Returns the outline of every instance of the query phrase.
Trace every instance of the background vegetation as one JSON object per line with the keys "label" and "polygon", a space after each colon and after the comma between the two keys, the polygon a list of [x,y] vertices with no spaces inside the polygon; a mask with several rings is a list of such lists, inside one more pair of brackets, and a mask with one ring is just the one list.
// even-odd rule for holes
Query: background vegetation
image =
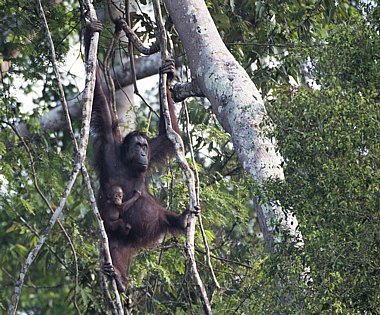
{"label": "background vegetation", "polygon": [[[199,267],[212,301],[215,314],[380,314],[380,94],[380,64],[379,9],[376,2],[324,1],[227,1],[214,0],[206,2],[224,41],[236,58],[247,70],[266,98],[270,118],[275,127],[273,133],[284,161],[286,181],[269,183],[260,191],[237,161],[229,138],[202,100],[196,99],[189,102],[190,130],[199,170],[203,221],[212,253],[212,261],[221,289],[216,289],[205,261],[203,240],[199,233],[196,242]],[[67,131],[41,133],[37,118],[56,105],[59,98],[46,43],[31,2],[0,0],[0,8],[5,20],[1,29],[1,61],[8,60],[10,52],[17,48],[20,53],[12,62],[12,68],[1,81],[0,116],[0,309],[6,309],[21,265],[51,216],[36,188],[36,183],[47,198],[54,204],[62,192],[73,162],[73,149]],[[105,306],[98,281],[99,263],[97,226],[83,184],[78,180],[61,219],[74,245],[77,258],[62,231],[57,225],[27,276],[20,307],[26,314],[75,314],[74,297],[84,314],[104,314]],[[131,291],[137,314],[200,314],[202,309],[182,248],[183,239],[166,238],[158,249],[141,252],[135,259],[132,272]],[[254,196],[261,199],[277,200],[296,214],[305,240],[304,251],[287,244],[280,245],[275,253],[266,252],[257,224],[252,200]],[[66,1],[54,6],[45,3],[48,21],[60,60],[64,61],[70,46],[79,41],[81,12],[77,1]],[[185,184],[174,161],[163,177],[153,176],[151,189],[162,202],[178,212],[186,206]],[[30,154],[12,127],[25,122],[34,133],[26,142]],[[74,96],[78,91],[72,73],[63,71],[67,96]],[[33,112],[25,112],[18,97],[20,92],[29,95],[27,102]],[[146,128],[150,122],[140,109],[139,127]],[[307,265],[311,273],[304,282],[299,276]],[[78,286],[75,285],[75,265],[79,269]],[[109,39],[106,32],[101,44],[106,47]],[[42,93],[34,93],[37,85],[43,86]],[[182,125],[185,126],[185,115],[181,112]],[[90,150],[88,165],[92,171]],[[184,134],[185,144],[190,142]]]}

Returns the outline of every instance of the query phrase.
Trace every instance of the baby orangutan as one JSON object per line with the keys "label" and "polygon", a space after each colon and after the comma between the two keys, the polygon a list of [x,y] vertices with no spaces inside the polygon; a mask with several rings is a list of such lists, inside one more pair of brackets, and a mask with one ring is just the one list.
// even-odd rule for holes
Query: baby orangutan
{"label": "baby orangutan", "polygon": [[107,198],[105,210],[101,212],[101,216],[104,222],[106,230],[108,234],[116,234],[120,236],[127,236],[129,232],[132,227],[129,223],[124,221],[125,213],[136,201],[141,195],[141,191],[135,191],[132,197],[128,201],[123,202],[124,193],[121,187],[117,185],[113,185],[108,187],[107,192]]}

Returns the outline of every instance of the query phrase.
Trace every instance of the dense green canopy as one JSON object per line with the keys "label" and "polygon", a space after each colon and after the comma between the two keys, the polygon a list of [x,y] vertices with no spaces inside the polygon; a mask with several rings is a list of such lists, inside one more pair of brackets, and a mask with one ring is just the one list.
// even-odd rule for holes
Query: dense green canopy
{"label": "dense green canopy", "polygon": [[[270,182],[260,190],[249,175],[244,172],[233,151],[229,135],[223,131],[214,116],[200,98],[189,101],[190,132],[199,173],[203,223],[211,250],[211,259],[221,289],[215,287],[205,260],[205,249],[200,231],[196,234],[196,250],[199,269],[216,314],[380,314],[380,63],[379,8],[370,2],[325,1],[226,1],[213,0],[206,3],[227,46],[257,84],[266,100],[270,121],[275,127],[272,135],[284,160],[286,182]],[[55,77],[51,68],[50,54],[32,2],[0,0],[3,22],[0,29],[0,64],[12,60],[12,66],[2,77],[0,88],[0,310],[6,309],[22,264],[52,216],[42,197],[41,192],[55,208],[69,176],[75,156],[68,130],[40,132],[40,116],[56,106],[59,98]],[[106,308],[99,282],[98,228],[81,178],[76,182],[61,219],[70,241],[57,225],[28,273],[19,308],[27,314],[76,314],[75,301],[82,314],[104,314]],[[182,248],[183,236],[176,238],[167,237],[158,248],[141,252],[136,256],[131,275],[131,297],[137,314],[201,314],[202,306]],[[296,214],[305,240],[304,250],[284,242],[274,253],[266,252],[252,201],[253,197],[279,203]],[[54,5],[46,1],[44,7],[59,59],[65,62],[69,49],[80,39],[81,11],[78,2],[67,1]],[[163,176],[154,176],[149,188],[163,204],[178,212],[187,207],[186,184],[174,160]],[[156,124],[155,116],[147,116],[147,106],[137,104],[138,126],[154,132]],[[75,79],[70,72],[62,71],[68,99],[79,92]],[[152,23],[147,13],[150,7],[142,2],[136,18],[146,24],[146,32],[152,37]],[[23,143],[14,127],[25,122],[33,134]],[[100,60],[108,46],[111,35],[108,23],[101,39]],[[96,187],[97,182],[91,162],[92,153],[89,147],[87,164]],[[157,106],[156,88],[150,97]],[[305,279],[299,276],[310,267],[310,273]],[[186,115],[181,111],[182,126],[186,126]],[[186,145],[191,141],[184,131],[183,136]],[[25,103],[34,111],[24,112]],[[27,96],[21,105],[20,94]]]}

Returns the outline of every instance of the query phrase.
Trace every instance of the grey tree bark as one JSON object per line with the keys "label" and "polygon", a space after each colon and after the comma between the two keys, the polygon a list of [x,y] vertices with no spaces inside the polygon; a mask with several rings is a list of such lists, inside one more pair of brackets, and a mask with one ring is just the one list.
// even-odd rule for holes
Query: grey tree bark
{"label": "grey tree bark", "polygon": [[[192,76],[192,80],[196,81],[200,89],[210,102],[214,113],[225,130],[231,135],[235,150],[242,165],[260,185],[270,178],[284,180],[284,174],[281,164],[282,160],[280,155],[276,152],[274,140],[267,137],[262,129],[261,124],[267,113],[260,93],[248,75],[227,49],[222,40],[203,0],[165,0],[165,4],[173,21],[187,55]],[[289,212],[285,213],[281,207],[274,204],[262,204],[256,209],[264,238],[269,249],[273,250],[275,242],[274,229],[278,223],[283,232],[290,234],[299,247],[303,245],[302,235],[298,229],[298,223],[294,214]]]}

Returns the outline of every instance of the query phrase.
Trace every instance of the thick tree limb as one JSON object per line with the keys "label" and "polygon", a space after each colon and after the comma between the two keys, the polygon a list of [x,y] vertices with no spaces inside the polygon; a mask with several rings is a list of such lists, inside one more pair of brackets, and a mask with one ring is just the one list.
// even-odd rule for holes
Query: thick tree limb
{"label": "thick tree limb", "polygon": [[[186,52],[193,78],[198,84],[201,90],[211,103],[213,110],[224,129],[231,135],[235,150],[242,165],[261,186],[269,179],[284,179],[281,156],[276,152],[274,141],[266,136],[261,124],[266,114],[266,110],[260,93],[246,72],[238,63],[225,46],[208,11],[204,1],[200,0],[164,0]],[[259,207],[258,216],[264,219],[260,221],[262,231],[269,249],[273,251],[275,226],[279,226],[281,231],[288,233],[298,245],[303,245],[303,241],[296,217],[290,212],[284,213],[284,209],[275,204],[264,204]]]}
{"label": "thick tree limb", "polygon": [[[55,131],[63,129],[65,125],[64,114],[64,110],[61,105],[51,110],[41,117],[40,121],[41,131]],[[147,57],[141,57],[136,60],[136,75],[137,79],[145,78],[157,74],[160,64],[160,54],[155,54]],[[112,68],[111,74],[113,76],[116,88],[124,87],[133,83],[133,79],[130,72],[130,64],[128,60],[123,60],[122,65]],[[68,108],[70,116],[72,120],[79,120],[82,116],[82,104],[84,92],[83,91],[74,98],[68,101]],[[18,127],[19,132],[24,137],[30,137],[31,135],[25,124],[20,124]]]}
{"label": "thick tree limb", "polygon": [[175,102],[179,102],[183,101],[187,98],[192,97],[204,97],[203,93],[198,86],[195,81],[191,81],[191,82],[182,83],[178,83],[173,86],[172,91],[173,99]]}

